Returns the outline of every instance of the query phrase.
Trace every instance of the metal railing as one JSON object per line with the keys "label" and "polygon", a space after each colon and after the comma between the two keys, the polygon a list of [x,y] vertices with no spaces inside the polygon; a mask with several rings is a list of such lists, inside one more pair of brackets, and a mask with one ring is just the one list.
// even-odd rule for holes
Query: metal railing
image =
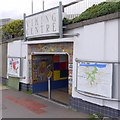
{"label": "metal railing", "polygon": [[76,1],[75,1],[65,5],[63,5],[64,9],[65,17],[71,19],[72,19],[78,16],[88,8],[92,6],[94,4],[98,4],[107,0],[78,0]]}

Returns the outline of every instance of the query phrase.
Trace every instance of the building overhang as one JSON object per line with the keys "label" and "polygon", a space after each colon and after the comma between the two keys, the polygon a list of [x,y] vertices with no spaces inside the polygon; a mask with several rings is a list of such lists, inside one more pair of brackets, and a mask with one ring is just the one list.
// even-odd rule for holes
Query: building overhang
{"label": "building overhang", "polygon": [[61,43],[70,42],[74,42],[74,37],[69,37],[71,38],[61,38],[53,39],[41,40],[37,39],[39,40],[36,40],[32,41],[34,40],[30,41],[25,41],[24,43],[29,45],[34,44],[45,44],[49,43],[47,44],[52,43]]}

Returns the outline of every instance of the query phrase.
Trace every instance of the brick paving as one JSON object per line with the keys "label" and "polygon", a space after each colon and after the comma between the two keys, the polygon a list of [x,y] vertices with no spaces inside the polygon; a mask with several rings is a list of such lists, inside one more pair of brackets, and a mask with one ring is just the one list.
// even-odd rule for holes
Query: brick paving
{"label": "brick paving", "polygon": [[80,112],[74,111],[72,109],[65,107],[62,106],[51,102],[47,100],[37,97],[33,95],[27,94],[23,92],[18,91],[10,89],[3,89],[2,92],[2,117],[5,118],[88,118],[88,115]]}
{"label": "brick paving", "polygon": [[6,99],[11,101],[12,102],[21,106],[25,108],[25,109],[29,109],[28,110],[33,112],[37,114],[45,113],[46,111],[42,109],[48,106],[45,106],[47,105],[42,104],[39,102],[32,99],[28,99],[20,98],[21,99],[17,98],[16,98],[12,96],[5,96]]}

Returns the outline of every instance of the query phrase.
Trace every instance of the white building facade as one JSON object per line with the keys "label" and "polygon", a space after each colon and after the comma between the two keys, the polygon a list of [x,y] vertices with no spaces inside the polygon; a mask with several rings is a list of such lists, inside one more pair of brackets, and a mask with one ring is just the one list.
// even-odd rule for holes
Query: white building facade
{"label": "white building facade", "polygon": [[[120,17],[119,13],[112,14],[101,17],[83,22],[72,24],[64,27],[64,32],[63,27],[61,22],[62,18],[61,3],[60,6],[49,10],[28,16],[25,16],[25,41],[21,41],[10,43],[8,45],[8,60],[9,60],[8,64],[10,71],[8,71],[8,79],[14,78],[18,80],[17,85],[19,90],[25,90],[29,91],[34,94],[38,94],[47,98],[67,105],[79,111],[90,113],[99,113],[105,116],[116,117],[120,116],[120,92],[119,94],[120,78],[119,71],[120,67],[119,46],[119,41],[120,37],[119,32]],[[65,99],[60,100],[60,96]],[[18,74],[15,73],[15,67]],[[15,66],[13,62],[17,62]],[[12,68],[10,60],[12,61]]]}

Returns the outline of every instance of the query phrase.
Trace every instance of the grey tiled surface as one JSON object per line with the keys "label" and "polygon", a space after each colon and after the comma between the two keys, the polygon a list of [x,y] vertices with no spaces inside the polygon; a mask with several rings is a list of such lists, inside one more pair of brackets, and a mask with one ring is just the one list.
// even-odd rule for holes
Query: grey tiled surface
{"label": "grey tiled surface", "polygon": [[116,110],[105,106],[101,106],[91,103],[87,102],[77,98],[72,98],[71,96],[70,100],[70,104],[72,108],[77,110],[80,111],[91,114],[96,113],[98,113],[106,117],[112,117],[113,118],[120,117],[120,110]]}
{"label": "grey tiled surface", "polygon": [[20,83],[20,90],[23,91],[27,91],[32,90],[32,85],[28,84]]}

